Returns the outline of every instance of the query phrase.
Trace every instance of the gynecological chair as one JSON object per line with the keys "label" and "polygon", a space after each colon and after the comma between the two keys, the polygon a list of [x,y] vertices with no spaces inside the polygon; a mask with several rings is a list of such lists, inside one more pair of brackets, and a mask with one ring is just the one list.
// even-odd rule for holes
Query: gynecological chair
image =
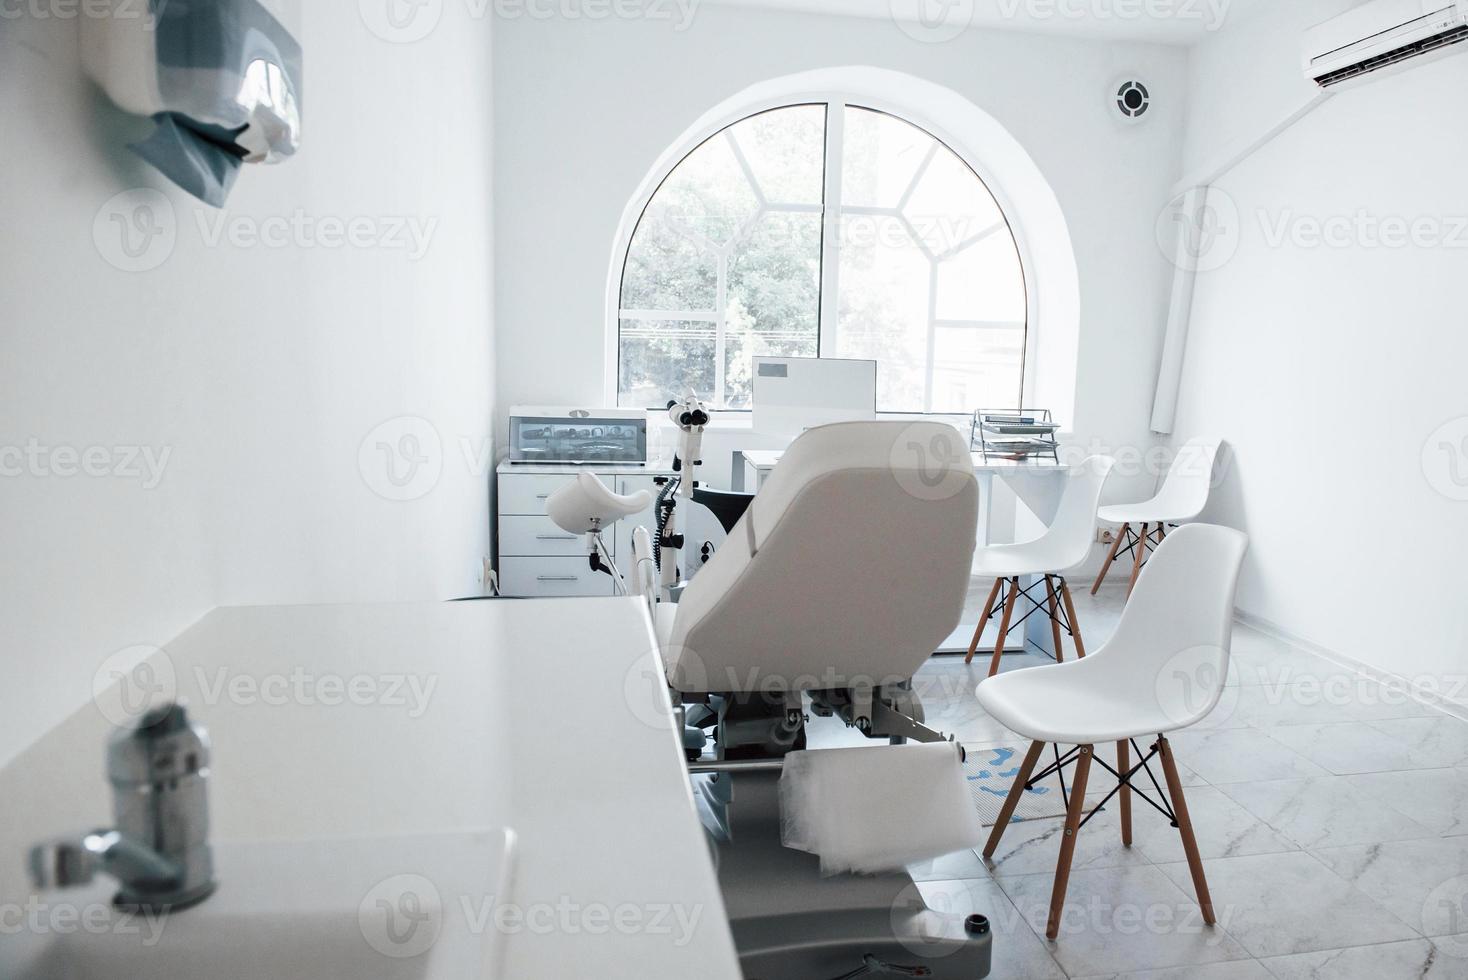
{"label": "gynecological chair", "polygon": [[[822,876],[816,856],[782,846],[779,782],[784,757],[807,744],[807,713],[838,719],[870,740],[944,742],[944,735],[927,727],[911,678],[961,620],[976,535],[978,488],[963,438],[951,426],[925,422],[852,422],[813,428],[794,442],[741,516],[724,496],[714,503],[731,528],[727,541],[687,585],[679,602],[655,605],[656,634],[671,695],[692,723],[711,730],[712,750],[691,743],[689,764],[718,861],[727,908],[746,976],[763,980],[821,980],[865,976],[923,976],[969,980],[988,974],[990,937],[982,916],[944,915],[927,908],[907,873]],[[871,806],[923,808],[924,800],[884,798],[882,785],[870,786]],[[886,745],[861,751],[901,752]]]}

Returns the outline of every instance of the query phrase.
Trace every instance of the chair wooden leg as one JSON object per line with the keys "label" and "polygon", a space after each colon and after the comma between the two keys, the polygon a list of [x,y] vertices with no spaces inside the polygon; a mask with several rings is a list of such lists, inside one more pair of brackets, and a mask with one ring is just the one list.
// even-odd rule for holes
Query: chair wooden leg
{"label": "chair wooden leg", "polygon": [[1002,808],[997,822],[992,829],[991,834],[983,852],[984,858],[992,858],[1012,818],[1024,791],[1026,784],[1033,772],[1046,743],[1039,741],[1034,741],[1022,763],[1010,792]]}
{"label": "chair wooden leg", "polygon": [[1150,540],[1149,523],[1143,523],[1135,551],[1134,566],[1128,587],[1127,593],[1128,599],[1134,588],[1146,556]]}
{"label": "chair wooden leg", "polygon": [[1064,662],[1062,635],[1059,619],[1060,610],[1052,575],[1045,575],[1048,611],[1051,621],[1054,649],[1057,662]]}
{"label": "chair wooden leg", "polygon": [[1082,745],[1079,749],[1069,804],[1053,888],[1046,933],[1048,939],[1053,940],[1057,939],[1077,836],[1085,808],[1085,795],[1093,748],[1089,745]]}
{"label": "chair wooden leg", "polygon": [[999,632],[988,677],[994,677],[999,671],[1000,660],[1003,654],[1006,643],[1009,628],[1016,602],[1020,593],[1019,579],[1016,577],[1009,580],[1009,590],[1001,620]]}
{"label": "chair wooden leg", "polygon": [[1070,591],[1066,579],[1061,576],[1060,581],[1060,593],[1063,600],[1070,623],[1077,656],[1082,659],[1086,656],[1079,623]]}
{"label": "chair wooden leg", "polygon": [[1205,923],[1213,925],[1216,921],[1200,855],[1184,796],[1183,790],[1170,745],[1165,737],[1159,736],[1158,747],[1172,805],[1177,822],[1195,889]]}
{"label": "chair wooden leg", "polygon": [[1167,527],[1165,522],[1157,524],[1157,536],[1159,545],[1165,540],[1167,532]]}
{"label": "chair wooden leg", "polygon": [[[1124,781],[1118,792],[1122,843],[1129,848],[1132,844],[1131,793],[1129,785]],[[1116,744],[1117,749],[1118,771],[1124,780],[1129,770],[1129,743],[1125,740],[1119,740]]]}
{"label": "chair wooden leg", "polygon": [[1112,547],[1098,576],[1091,589],[1091,594],[1095,595],[1103,583],[1112,565],[1115,561],[1120,551],[1122,544],[1131,524],[1124,524],[1115,535]]}
{"label": "chair wooden leg", "polygon": [[1003,580],[996,578],[985,604],[966,656],[965,664],[971,664],[974,658],[983,633],[992,612]]}

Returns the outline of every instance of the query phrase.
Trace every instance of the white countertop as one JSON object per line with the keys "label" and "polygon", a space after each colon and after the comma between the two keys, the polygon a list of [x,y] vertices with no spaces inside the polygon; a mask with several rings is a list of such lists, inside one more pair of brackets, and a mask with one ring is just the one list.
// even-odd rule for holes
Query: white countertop
{"label": "white countertop", "polygon": [[[1003,459],[993,459],[986,462],[981,453],[973,452],[971,456],[975,472],[1000,472],[1018,470],[1051,471],[1064,471],[1068,469],[1066,465],[1040,461],[1031,462]],[[757,470],[766,470],[773,469],[785,452],[778,450],[744,450],[742,454],[746,462]]]}
{"label": "white countertop", "polygon": [[[550,923],[550,929],[523,927],[504,938],[504,976],[518,980],[571,977],[634,978],[690,975],[735,980],[740,974],[709,849],[698,821],[665,694],[651,678],[654,636],[639,600],[606,598],[384,605],[221,608],[211,612],[171,643],[162,655],[192,713],[209,728],[214,748],[211,802],[214,841],[302,840],[442,833],[509,825],[518,837],[510,893],[513,905]],[[8,767],[0,786],[14,805],[7,851],[45,834],[105,823],[102,739],[109,727],[92,704]]]}

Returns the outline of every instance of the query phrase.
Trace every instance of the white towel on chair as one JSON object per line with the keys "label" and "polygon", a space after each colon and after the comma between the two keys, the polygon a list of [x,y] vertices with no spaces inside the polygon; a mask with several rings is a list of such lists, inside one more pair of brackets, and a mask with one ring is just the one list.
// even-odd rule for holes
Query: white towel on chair
{"label": "white towel on chair", "polygon": [[819,856],[823,874],[896,872],[911,864],[976,846],[982,839],[982,825],[967,786],[957,745],[950,743],[790,752],[786,757],[779,786],[782,817],[782,842],[786,846]]}

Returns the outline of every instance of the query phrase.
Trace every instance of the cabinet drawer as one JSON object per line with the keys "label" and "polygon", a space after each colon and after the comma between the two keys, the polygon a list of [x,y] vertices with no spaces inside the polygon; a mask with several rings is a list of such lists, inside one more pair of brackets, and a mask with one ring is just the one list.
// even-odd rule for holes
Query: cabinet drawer
{"label": "cabinet drawer", "polygon": [[607,574],[590,570],[587,558],[555,557],[510,557],[501,559],[499,571],[501,591],[506,596],[539,597],[607,596],[613,595],[613,582]]}
{"label": "cabinet drawer", "polygon": [[[587,552],[585,535],[571,534],[558,527],[550,518],[542,516],[509,515],[499,518],[499,552],[501,556],[556,556],[567,557],[584,556]],[[610,551],[613,547],[613,540],[607,535],[607,546]]]}
{"label": "cabinet drawer", "polygon": [[502,515],[529,515],[544,516],[546,501],[553,492],[573,478],[567,475],[533,474],[501,474],[498,479],[498,513]]}

